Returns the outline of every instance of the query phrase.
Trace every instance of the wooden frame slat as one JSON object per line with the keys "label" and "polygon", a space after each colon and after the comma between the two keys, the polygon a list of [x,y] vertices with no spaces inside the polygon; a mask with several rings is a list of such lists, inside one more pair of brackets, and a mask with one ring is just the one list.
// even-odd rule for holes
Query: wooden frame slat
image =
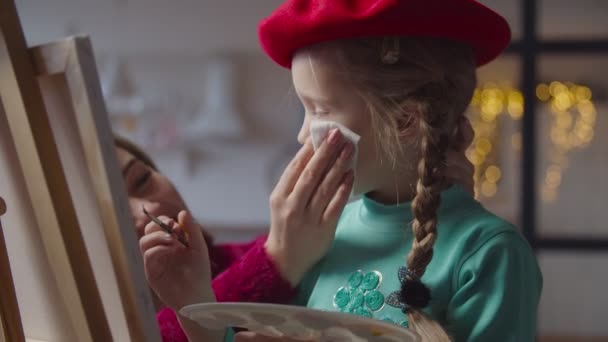
{"label": "wooden frame slat", "polygon": [[71,196],[54,139],[48,116],[37,80],[31,57],[27,47],[14,2],[10,0],[0,0],[0,88],[8,122],[30,198],[35,207],[35,215],[48,259],[68,312],[72,327],[79,341],[111,341],[112,337],[81,232]]}
{"label": "wooden frame slat", "polygon": [[0,298],[3,298],[0,301],[0,341],[25,342],[25,337],[14,285],[12,274],[8,257],[8,253],[4,236],[1,217],[6,211],[6,204],[1,196],[0,199],[0,268],[3,272],[0,272]]}
{"label": "wooden frame slat", "polygon": [[61,40],[63,41],[54,42],[30,48],[30,53],[35,71],[36,75],[52,75],[65,72],[67,68],[69,59],[73,52],[73,43],[68,40]]}
{"label": "wooden frame slat", "polygon": [[154,312],[154,305],[148,291],[140,291],[148,288],[143,269],[143,263],[137,247],[138,243],[129,209],[128,200],[121,171],[117,163],[114,140],[101,90],[92,47],[87,37],[75,37],[59,42],[32,48],[31,50],[38,72],[51,74],[64,73],[67,81],[86,160],[100,210],[105,234],[116,276],[125,315],[128,320],[128,326],[131,341],[160,341],[157,324],[153,314],[145,314]]}

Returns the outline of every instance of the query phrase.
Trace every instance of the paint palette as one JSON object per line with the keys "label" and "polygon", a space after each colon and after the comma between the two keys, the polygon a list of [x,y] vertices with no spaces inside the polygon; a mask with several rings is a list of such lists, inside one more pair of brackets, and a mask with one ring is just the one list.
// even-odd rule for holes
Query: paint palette
{"label": "paint palette", "polygon": [[244,328],[254,332],[273,337],[287,337],[298,340],[310,340],[326,342],[413,342],[420,341],[418,335],[407,329],[390,323],[344,313],[321,311],[297,306],[255,303],[205,303],[186,306],[180,310],[180,314],[210,329],[223,329],[231,327]]}

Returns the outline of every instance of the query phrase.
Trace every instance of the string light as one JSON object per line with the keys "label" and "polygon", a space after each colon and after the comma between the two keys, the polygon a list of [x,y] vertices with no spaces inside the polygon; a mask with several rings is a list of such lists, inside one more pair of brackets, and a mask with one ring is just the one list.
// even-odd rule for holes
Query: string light
{"label": "string light", "polygon": [[544,102],[544,101],[548,101],[550,99],[551,95],[549,86],[545,84],[539,84],[536,88],[536,95],[538,98],[540,100]]}
{"label": "string light", "polygon": [[[592,101],[592,92],[589,87],[566,82],[554,81],[548,84],[542,83],[536,86],[536,98],[550,107],[551,121],[549,128],[551,146],[549,150],[551,163],[545,171],[544,181],[541,186],[541,197],[544,202],[556,201],[564,172],[569,166],[568,156],[571,151],[587,147],[594,139],[597,111]],[[500,86],[495,83],[486,83],[475,90],[472,98],[469,117],[475,133],[475,139],[465,154],[475,167],[475,192],[477,197],[491,198],[496,195],[502,176],[502,172],[499,166],[497,145],[499,137],[497,133],[501,119],[520,120],[523,116],[524,101],[522,92],[507,86]],[[511,148],[519,152],[522,147],[520,131],[511,135]]]}

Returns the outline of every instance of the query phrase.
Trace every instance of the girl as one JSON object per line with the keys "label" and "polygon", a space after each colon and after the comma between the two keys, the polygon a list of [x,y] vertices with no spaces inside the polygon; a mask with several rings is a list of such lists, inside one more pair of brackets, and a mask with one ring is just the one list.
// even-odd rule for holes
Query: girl
{"label": "girl", "polygon": [[[306,110],[306,118],[298,139],[304,145],[279,182],[271,197],[271,228],[265,247],[286,279],[300,286],[296,304],[324,310],[337,310],[393,322],[414,329],[425,341],[533,341],[535,333],[536,311],[543,281],[532,250],[515,228],[489,212],[464,191],[446,180],[446,151],[460,140],[459,123],[470,101],[475,85],[475,67],[489,62],[502,52],[510,40],[509,26],[501,16],[472,0],[288,0],[259,26],[263,49],[276,63],[291,69],[295,89]],[[192,303],[214,299],[208,284],[209,265],[193,258],[171,238],[162,244],[158,226],[149,224],[140,244],[150,283],[164,302],[176,308]],[[347,169],[353,149],[336,130],[331,132],[319,150],[314,153],[308,141],[310,122],[320,119],[338,122],[361,136],[355,173]],[[184,327],[193,341],[222,337],[183,320]],[[184,211],[175,229],[188,229],[190,217]],[[350,190],[365,196],[345,207]],[[178,278],[192,281],[178,291],[174,288]],[[193,239],[202,247],[202,236],[194,234]],[[164,273],[169,270],[174,278],[170,280]]]}

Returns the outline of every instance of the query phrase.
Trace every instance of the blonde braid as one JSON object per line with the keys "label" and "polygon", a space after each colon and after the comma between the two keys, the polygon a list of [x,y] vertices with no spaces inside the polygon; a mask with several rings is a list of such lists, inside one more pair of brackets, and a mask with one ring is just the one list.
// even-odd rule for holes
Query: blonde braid
{"label": "blonde braid", "polygon": [[437,238],[437,229],[438,221],[437,212],[440,206],[441,192],[444,188],[444,171],[446,163],[446,153],[454,133],[449,127],[453,127],[454,117],[449,109],[432,106],[433,99],[440,98],[444,90],[441,84],[436,83],[425,86],[413,95],[418,104],[418,128],[420,139],[420,159],[418,163],[418,172],[419,176],[416,186],[416,195],[412,203],[412,209],[414,216],[414,220],[412,224],[413,236],[412,248],[407,256],[407,268],[414,275],[407,277],[401,288],[400,295],[404,302],[408,304],[407,313],[410,327],[422,336],[424,341],[450,341],[448,334],[438,323],[425,315],[420,309],[426,307],[431,298],[430,290],[419,280],[424,274],[428,265],[432,259],[434,244]]}
{"label": "blonde braid", "polygon": [[440,120],[427,120],[421,117],[418,124],[421,135],[421,158],[418,164],[419,177],[416,187],[416,195],[412,204],[414,219],[412,226],[414,237],[411,251],[407,257],[407,266],[419,278],[423,276],[426,268],[433,256],[433,246],[437,236],[437,217],[436,212],[440,204],[440,194],[444,184],[443,179],[443,171],[445,164],[445,153],[447,149],[448,136],[436,128],[437,123],[441,124]]}

